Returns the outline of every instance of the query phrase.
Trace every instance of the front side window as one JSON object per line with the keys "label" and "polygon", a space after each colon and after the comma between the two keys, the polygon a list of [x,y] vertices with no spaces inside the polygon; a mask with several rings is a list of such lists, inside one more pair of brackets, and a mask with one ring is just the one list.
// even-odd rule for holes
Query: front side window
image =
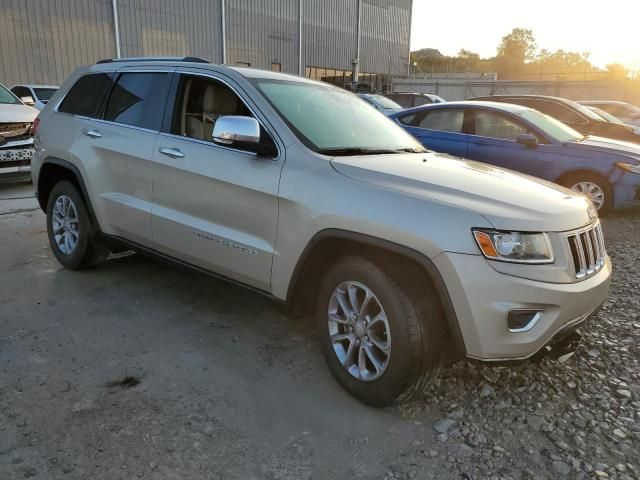
{"label": "front side window", "polygon": [[346,155],[364,153],[386,153],[400,151],[425,151],[423,147],[397,124],[351,93],[334,87],[299,81],[284,81],[258,78],[253,80],[254,84],[303,143],[312,150],[330,155]]}
{"label": "front side window", "polygon": [[436,110],[427,111],[426,115],[419,121],[418,127],[426,129],[455,133],[461,133],[463,129],[464,117],[464,110],[444,109],[438,109]]}
{"label": "front side window", "polygon": [[519,135],[528,133],[528,129],[521,125],[516,123],[500,113],[476,110],[474,117],[474,129],[475,135],[485,137],[515,141]]}
{"label": "front side window", "polygon": [[171,76],[167,73],[124,73],[119,78],[109,98],[104,119],[113,122],[155,130],[159,130],[161,124]]}
{"label": "front side window", "polygon": [[[531,107],[536,109],[545,114],[553,117],[565,123],[582,124],[586,123],[585,118],[576,112],[561,104],[556,102],[543,100],[533,100],[531,103]],[[592,119],[592,115],[589,115]]]}
{"label": "front side window", "polygon": [[60,105],[58,111],[66,113],[94,118],[100,118],[108,94],[113,86],[114,80],[114,73],[86,74],[78,80],[69,91]]}
{"label": "front side window", "polygon": [[179,85],[171,129],[173,134],[206,141],[212,141],[212,132],[217,119],[222,116],[229,115],[252,116],[250,112],[237,95],[227,86],[222,83],[210,78],[195,76],[183,75]]}

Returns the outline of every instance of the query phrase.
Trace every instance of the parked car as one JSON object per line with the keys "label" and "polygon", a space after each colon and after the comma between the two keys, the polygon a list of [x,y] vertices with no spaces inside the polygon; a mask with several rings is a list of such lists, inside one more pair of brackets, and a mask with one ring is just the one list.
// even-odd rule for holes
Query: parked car
{"label": "parked car", "polygon": [[606,121],[583,105],[570,100],[556,97],[528,95],[495,95],[484,97],[476,97],[468,100],[502,102],[516,104],[532,108],[559,120],[572,128],[585,135],[593,135],[640,144],[640,137],[636,133],[633,127],[626,125],[617,125]]}
{"label": "parked car", "polygon": [[358,93],[358,96],[378,110],[387,115],[402,110],[402,108],[399,104],[380,94],[370,93]]}
{"label": "parked car", "polygon": [[36,196],[45,213],[50,246],[59,263],[72,270],[103,262],[111,249],[134,248],[243,284],[288,306],[291,315],[314,313],[322,351],[333,375],[346,390],[365,403],[379,406],[408,400],[420,394],[434,376],[448,335],[464,355],[481,360],[515,360],[529,357],[592,316],[606,297],[611,271],[597,214],[586,198],[517,173],[428,152],[402,128],[351,93],[331,85],[281,73],[209,64],[198,59],[135,59],[104,62],[75,71],[41,113],[33,171]]}
{"label": "parked car", "polygon": [[446,100],[439,96],[434,94],[430,94],[415,92],[397,92],[384,95],[398,104],[403,108],[410,108],[427,104],[440,103],[444,103]]}
{"label": "parked car", "polygon": [[607,112],[620,120],[625,124],[632,125],[637,127],[640,126],[640,108],[632,104],[618,101],[581,101],[580,104],[592,107],[596,107]]}
{"label": "parked car", "polygon": [[0,83],[0,178],[13,177],[29,177],[30,166],[34,151],[33,144],[32,125],[38,113],[34,108],[25,105],[13,94]]}
{"label": "parked car", "polygon": [[27,105],[32,106],[39,110],[42,110],[49,100],[51,98],[58,88],[57,86],[47,85],[17,85],[11,88],[12,93],[22,100],[21,101]]}
{"label": "parked car", "polygon": [[518,105],[495,102],[463,101],[414,108],[390,116],[429,149],[467,158],[518,171],[560,184],[576,192],[587,195],[602,215],[617,207],[640,205],[640,148],[628,143],[597,137],[585,136],[557,120],[534,109]]}

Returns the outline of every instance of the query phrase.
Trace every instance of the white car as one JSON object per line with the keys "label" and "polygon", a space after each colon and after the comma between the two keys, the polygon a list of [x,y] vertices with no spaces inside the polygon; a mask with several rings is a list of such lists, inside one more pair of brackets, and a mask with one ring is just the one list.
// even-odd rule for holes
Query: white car
{"label": "white car", "polygon": [[39,111],[32,107],[26,105],[6,88],[0,84],[0,177],[12,177],[29,176],[31,161],[34,151],[33,133],[32,131],[33,123]]}
{"label": "white car", "polygon": [[32,106],[39,110],[42,110],[49,100],[57,90],[59,86],[47,85],[17,85],[11,88],[11,92],[18,97],[21,101],[27,105]]}

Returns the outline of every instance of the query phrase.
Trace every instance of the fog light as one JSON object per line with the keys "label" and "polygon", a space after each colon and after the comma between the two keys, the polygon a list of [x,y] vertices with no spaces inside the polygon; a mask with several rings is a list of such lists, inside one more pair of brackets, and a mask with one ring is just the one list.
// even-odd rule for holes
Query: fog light
{"label": "fog light", "polygon": [[533,310],[511,310],[507,316],[507,327],[510,332],[517,333],[527,332],[533,328],[543,315],[543,311]]}

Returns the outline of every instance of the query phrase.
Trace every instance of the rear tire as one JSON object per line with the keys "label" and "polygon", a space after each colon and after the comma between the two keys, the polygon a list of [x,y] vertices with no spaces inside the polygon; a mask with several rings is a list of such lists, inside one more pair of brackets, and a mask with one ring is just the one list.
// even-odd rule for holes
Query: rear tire
{"label": "rear tire", "polygon": [[109,254],[109,250],[104,243],[99,240],[97,228],[92,224],[84,201],[74,185],[66,179],[57,183],[50,192],[47,204],[47,229],[50,246],[55,257],[64,267],[72,270],[90,267],[105,261]]}
{"label": "rear tire", "polygon": [[604,216],[611,212],[614,202],[614,195],[612,186],[606,179],[596,174],[588,172],[577,172],[572,173],[561,179],[559,183],[577,193],[585,194],[591,200],[599,215]]}
{"label": "rear tire", "polygon": [[441,348],[444,340],[444,330],[438,302],[433,295],[411,295],[393,278],[370,261],[360,257],[350,256],[338,260],[326,273],[321,283],[316,308],[316,326],[319,333],[322,351],[331,372],[342,387],[359,400],[369,405],[379,407],[410,401],[420,395],[435,377],[439,369]]}

